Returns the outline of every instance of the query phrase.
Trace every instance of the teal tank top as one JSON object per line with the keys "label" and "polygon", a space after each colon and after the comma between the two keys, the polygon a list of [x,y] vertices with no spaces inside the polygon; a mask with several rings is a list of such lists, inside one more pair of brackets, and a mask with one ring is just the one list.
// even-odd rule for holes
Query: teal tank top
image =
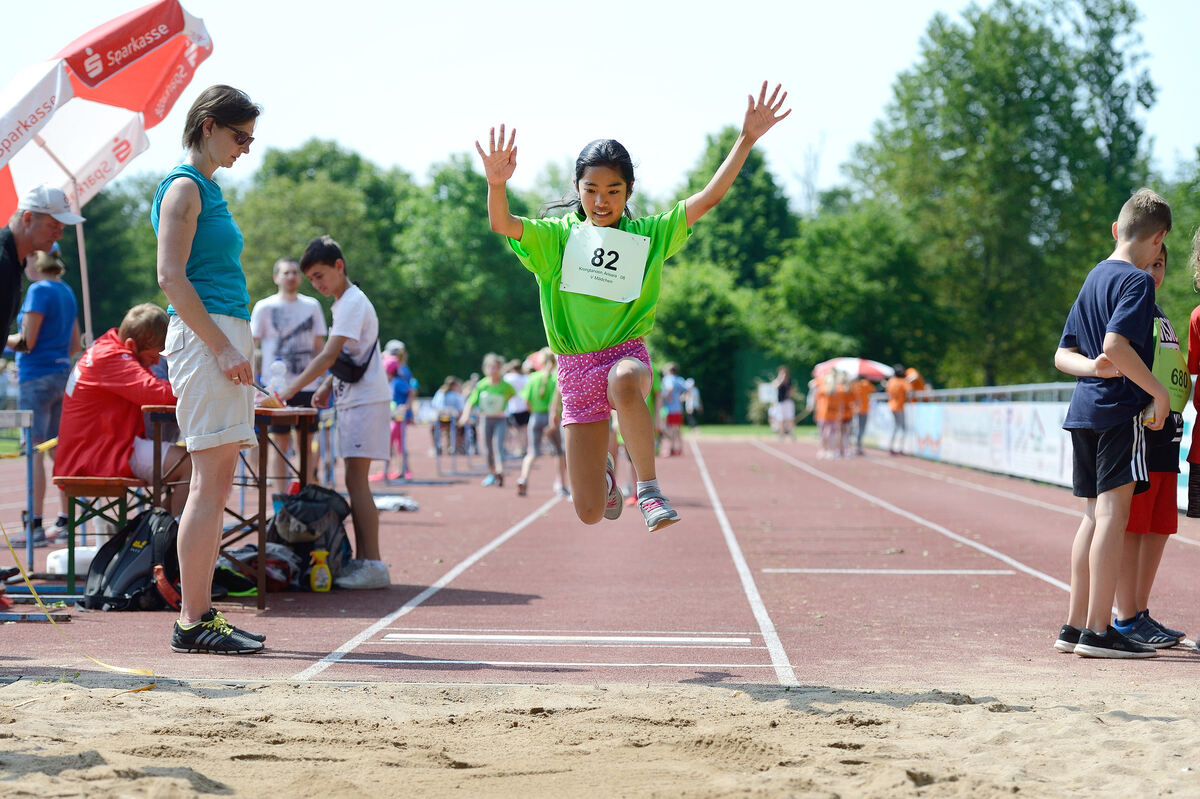
{"label": "teal tank top", "polygon": [[[154,231],[158,234],[161,203],[167,189],[174,180],[184,176],[196,183],[201,195],[202,209],[197,220],[196,231],[186,265],[186,275],[210,314],[221,314],[249,320],[249,299],[244,272],[240,262],[244,239],[228,208],[218,184],[201,174],[195,167],[185,163],[176,167],[159,183],[152,206],[151,220]],[[168,314],[175,314],[174,309],[168,305]]]}

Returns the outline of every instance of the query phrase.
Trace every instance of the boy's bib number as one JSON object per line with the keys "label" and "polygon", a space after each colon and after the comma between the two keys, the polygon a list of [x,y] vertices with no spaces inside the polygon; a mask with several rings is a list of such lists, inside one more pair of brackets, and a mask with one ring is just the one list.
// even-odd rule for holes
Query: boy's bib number
{"label": "boy's bib number", "polygon": [[564,252],[560,287],[562,291],[585,294],[621,303],[632,301],[640,296],[648,255],[650,238],[625,232],[615,228],[596,227],[591,225],[575,225],[571,229]]}
{"label": "boy's bib number", "polygon": [[1171,411],[1182,412],[1190,396],[1191,382],[1187,369],[1187,359],[1178,341],[1164,341],[1160,318],[1154,318],[1154,354],[1151,373],[1167,388],[1170,398]]}

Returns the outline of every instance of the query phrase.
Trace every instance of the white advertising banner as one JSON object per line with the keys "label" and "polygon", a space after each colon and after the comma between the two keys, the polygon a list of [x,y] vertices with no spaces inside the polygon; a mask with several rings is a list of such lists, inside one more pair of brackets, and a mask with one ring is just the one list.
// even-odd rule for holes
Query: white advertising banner
{"label": "white advertising banner", "polygon": [[[905,407],[906,431],[902,448],[905,453],[929,459],[1070,487],[1072,483],[1072,447],[1070,435],[1060,427],[1068,408],[1067,402],[932,402],[910,403]],[[866,442],[887,449],[895,423],[885,401],[872,402]],[[1187,452],[1196,415],[1190,403],[1184,411],[1184,428],[1178,487],[1178,507],[1187,508]]]}

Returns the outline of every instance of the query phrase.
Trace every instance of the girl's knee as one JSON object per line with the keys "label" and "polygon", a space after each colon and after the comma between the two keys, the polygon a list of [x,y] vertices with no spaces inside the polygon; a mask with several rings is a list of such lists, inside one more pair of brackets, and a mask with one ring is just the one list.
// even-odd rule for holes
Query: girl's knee
{"label": "girl's knee", "polygon": [[593,525],[598,523],[604,519],[604,505],[598,505],[593,507],[576,504],[575,509],[579,520],[585,524],[589,525]]}
{"label": "girl's knee", "polygon": [[650,374],[648,369],[640,361],[625,359],[614,366],[609,375],[609,395],[616,403],[639,401],[643,401],[649,388]]}

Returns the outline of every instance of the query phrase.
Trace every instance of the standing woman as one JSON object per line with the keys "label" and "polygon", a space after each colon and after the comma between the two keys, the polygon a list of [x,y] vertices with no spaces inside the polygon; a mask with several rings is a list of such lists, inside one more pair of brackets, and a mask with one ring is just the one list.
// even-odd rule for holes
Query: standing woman
{"label": "standing woman", "polygon": [[[32,442],[36,446],[58,436],[64,395],[74,358],[82,348],[77,318],[77,304],[73,291],[61,278],[66,268],[58,256],[56,243],[50,252],[37,250],[27,258],[25,273],[31,282],[18,317],[19,332],[8,337],[8,345],[15,350],[18,375],[18,409],[33,411]],[[34,499],[32,529],[36,545],[66,540],[67,502],[61,491],[58,519],[51,534],[46,534],[43,525],[43,510],[46,488],[45,461],[41,452],[35,452],[33,468]]]}
{"label": "standing woman", "polygon": [[182,598],[180,616],[174,626],[170,647],[177,652],[235,654],[261,651],[265,637],[234,628],[211,605],[211,584],[222,531],[222,519],[240,449],[254,446],[250,314],[245,276],[240,261],[243,238],[213,177],[218,168],[230,168],[240,155],[248,153],[260,109],[244,92],[221,84],[204,90],[188,112],[183,137],[187,158],[159,183],[150,217],[157,235],[157,280],[168,300],[170,320],[164,350],[170,383],[177,398],[177,419],[193,464],[188,499],[180,519],[178,541]]}

